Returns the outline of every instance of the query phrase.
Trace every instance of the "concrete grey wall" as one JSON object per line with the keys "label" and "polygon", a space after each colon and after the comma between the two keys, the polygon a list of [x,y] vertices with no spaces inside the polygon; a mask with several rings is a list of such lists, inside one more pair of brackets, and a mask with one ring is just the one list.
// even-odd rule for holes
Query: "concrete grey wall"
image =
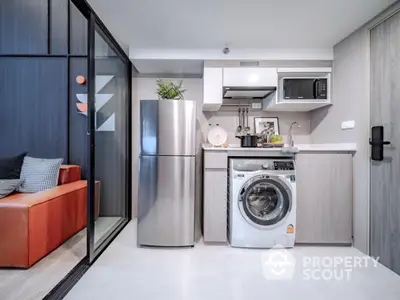
{"label": "concrete grey wall", "polygon": [[[184,88],[187,90],[185,94],[185,99],[190,100],[195,100],[197,103],[197,122],[198,126],[197,135],[197,156],[201,161],[201,145],[207,142],[207,137],[210,124],[214,125],[218,124],[228,131],[228,142],[232,144],[238,144],[241,142],[233,136],[238,124],[237,111],[202,112],[203,90],[203,79],[184,79]],[[140,127],[139,102],[144,99],[157,99],[156,88],[156,78],[134,78],[133,81],[132,109],[133,109],[132,121],[133,131],[132,148],[133,154],[132,158],[133,164],[133,181],[132,185],[133,201],[133,216],[136,216],[136,211],[137,203],[136,203],[138,188],[138,166]],[[250,112],[249,124],[252,130],[254,122],[253,120],[254,116],[279,117],[280,131],[287,143],[287,135],[291,122],[296,121],[300,124],[301,128],[293,130],[294,139],[296,143],[310,143],[311,139],[310,134],[310,117],[309,113],[294,113],[290,112],[280,113],[268,113],[260,111],[258,112]],[[197,173],[201,174],[201,163],[197,165]]]}
{"label": "concrete grey wall", "polygon": [[[354,246],[365,253],[369,253],[369,170],[370,162],[369,155],[370,111],[370,69],[369,52],[370,28],[379,22],[400,7],[399,3],[397,3],[336,45],[334,49],[333,74],[333,106],[315,111],[311,114],[311,143],[340,142],[357,142],[357,152],[354,157],[354,168],[353,172],[354,188],[353,208],[354,214],[353,224]],[[351,130],[341,130],[341,121],[355,120],[355,128]]]}

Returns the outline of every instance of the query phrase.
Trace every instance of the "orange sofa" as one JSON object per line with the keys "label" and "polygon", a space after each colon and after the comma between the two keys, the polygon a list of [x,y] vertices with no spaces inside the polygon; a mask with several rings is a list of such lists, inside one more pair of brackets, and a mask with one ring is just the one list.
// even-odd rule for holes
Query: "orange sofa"
{"label": "orange sofa", "polygon": [[[22,193],[14,193],[0,200],[0,267],[10,267],[29,268],[86,226],[87,220],[87,180],[81,180],[81,170],[79,166],[63,165],[60,170],[58,186],[48,190],[32,194]],[[99,198],[100,184],[96,183],[96,199]],[[99,207],[97,199],[96,204],[96,215],[98,216]]]}

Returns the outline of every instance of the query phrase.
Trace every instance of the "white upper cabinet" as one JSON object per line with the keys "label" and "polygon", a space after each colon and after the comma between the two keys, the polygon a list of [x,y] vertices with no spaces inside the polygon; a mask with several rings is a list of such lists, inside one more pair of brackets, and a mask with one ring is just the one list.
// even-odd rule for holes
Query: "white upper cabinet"
{"label": "white upper cabinet", "polygon": [[[235,67],[205,67],[203,75],[203,103],[202,107],[203,111],[218,111],[224,105],[230,105],[231,97],[236,100],[243,95],[239,95],[238,89],[243,89],[245,92],[243,98],[250,102],[255,100],[248,95],[255,90],[261,88],[272,87],[276,90],[263,100],[262,107],[263,111],[310,111],[322,107],[332,105],[331,92],[331,86],[332,68],[307,67],[299,68]],[[226,100],[224,104],[224,92]],[[226,94],[230,90],[230,95]]]}
{"label": "white upper cabinet", "polygon": [[223,86],[228,87],[252,87],[273,86],[277,86],[278,77],[276,68],[245,68],[223,68]]}
{"label": "white upper cabinet", "polygon": [[204,68],[203,79],[203,111],[218,111],[222,104],[223,98],[222,90],[223,76],[223,68]]}

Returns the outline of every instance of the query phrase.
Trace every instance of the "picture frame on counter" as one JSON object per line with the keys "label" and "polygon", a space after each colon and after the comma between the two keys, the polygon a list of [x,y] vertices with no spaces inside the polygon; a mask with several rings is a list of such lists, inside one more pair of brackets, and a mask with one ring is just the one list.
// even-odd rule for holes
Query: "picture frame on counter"
{"label": "picture frame on counter", "polygon": [[254,120],[254,125],[255,133],[260,135],[262,131],[266,129],[270,129],[268,131],[268,135],[275,134],[279,135],[279,119],[276,117],[255,117]]}

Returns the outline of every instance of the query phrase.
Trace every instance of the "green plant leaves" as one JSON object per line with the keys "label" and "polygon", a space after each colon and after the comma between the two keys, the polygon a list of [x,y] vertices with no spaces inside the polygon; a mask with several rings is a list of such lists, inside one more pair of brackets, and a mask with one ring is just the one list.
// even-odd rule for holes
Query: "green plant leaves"
{"label": "green plant leaves", "polygon": [[184,98],[183,94],[187,91],[186,90],[182,88],[183,80],[180,80],[178,84],[175,84],[174,82],[167,80],[157,79],[156,83],[157,85],[157,90],[156,90],[159,97],[159,99],[169,99],[180,100]]}

